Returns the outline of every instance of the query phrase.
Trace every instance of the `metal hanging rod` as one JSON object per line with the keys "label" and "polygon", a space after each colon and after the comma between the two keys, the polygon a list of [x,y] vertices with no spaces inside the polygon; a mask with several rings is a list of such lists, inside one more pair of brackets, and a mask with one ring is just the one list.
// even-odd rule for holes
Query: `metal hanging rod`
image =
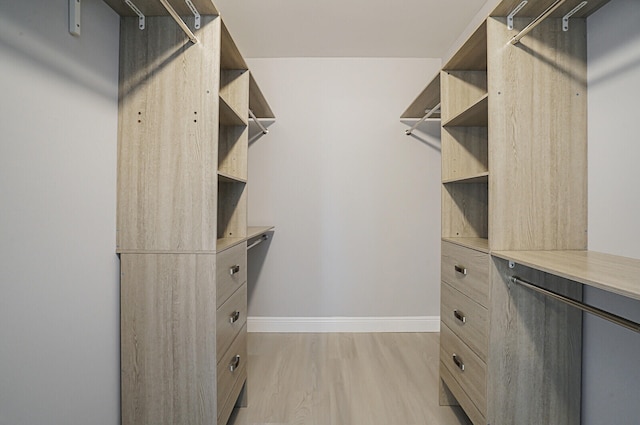
{"label": "metal hanging rod", "polygon": [[548,289],[539,286],[515,276],[511,276],[509,279],[512,283],[516,283],[535,291],[587,312],[633,331],[640,333],[640,324],[593,306],[580,302]]}
{"label": "metal hanging rod", "polygon": [[260,123],[258,119],[252,111],[253,110],[249,109],[249,114],[250,116],[254,121],[258,127],[259,127],[263,134],[266,134],[270,131]]}
{"label": "metal hanging rod", "polygon": [[439,111],[440,109],[440,103],[438,103],[435,107],[430,110],[425,111],[426,115],[424,116],[409,129],[404,131],[406,135],[411,135],[413,130],[419,125],[434,114],[434,113]]}
{"label": "metal hanging rod", "polygon": [[261,237],[249,245],[247,246],[247,250],[248,250],[258,245],[264,241],[268,240],[269,236],[266,234],[264,234],[260,236]]}
{"label": "metal hanging rod", "polygon": [[543,12],[521,31],[515,36],[511,39],[510,43],[514,45],[518,43],[520,40],[522,38],[532,30],[552,13],[567,0],[554,0],[556,1],[552,4]]}
{"label": "metal hanging rod", "polygon": [[197,44],[199,41],[192,31],[189,28],[186,24],[167,0],[159,0],[163,6],[189,38],[192,43]]}

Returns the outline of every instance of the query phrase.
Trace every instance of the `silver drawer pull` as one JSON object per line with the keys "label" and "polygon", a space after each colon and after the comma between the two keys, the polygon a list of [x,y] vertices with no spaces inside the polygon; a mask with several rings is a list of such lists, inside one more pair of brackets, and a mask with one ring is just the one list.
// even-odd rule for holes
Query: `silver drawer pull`
{"label": "silver drawer pull", "polygon": [[460,312],[462,311],[456,309],[456,310],[453,311],[453,313],[456,319],[462,323],[466,323],[466,317],[463,312]]}
{"label": "silver drawer pull", "polygon": [[229,271],[231,276],[232,276],[240,271],[240,267],[239,265],[235,265],[231,267],[230,266]]}
{"label": "silver drawer pull", "polygon": [[239,311],[235,311],[230,315],[229,320],[229,322],[232,324],[238,321],[238,320],[240,316],[240,312]]}
{"label": "silver drawer pull", "polygon": [[467,275],[467,271],[466,267],[457,265],[454,265],[454,268],[456,272],[466,276]]}
{"label": "silver drawer pull", "polygon": [[452,357],[453,361],[458,368],[462,371],[466,370],[465,369],[465,366],[463,362],[458,357],[456,354],[453,354]]}
{"label": "silver drawer pull", "polygon": [[234,357],[229,365],[229,368],[230,372],[233,372],[239,367],[240,363],[240,355],[239,355],[234,356]]}

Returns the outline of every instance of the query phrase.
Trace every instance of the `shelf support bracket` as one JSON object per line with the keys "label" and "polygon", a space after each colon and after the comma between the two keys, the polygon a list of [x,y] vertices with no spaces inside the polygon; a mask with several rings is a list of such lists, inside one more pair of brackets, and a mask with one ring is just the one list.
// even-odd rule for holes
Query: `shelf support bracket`
{"label": "shelf support bracket", "polygon": [[269,131],[265,126],[260,123],[258,119],[252,111],[253,110],[249,109],[249,114],[256,124],[260,129],[262,132],[262,133],[266,135]]}
{"label": "shelf support bracket", "polygon": [[197,44],[199,41],[193,32],[189,28],[179,15],[167,0],[159,0],[163,6],[172,17],[178,25],[188,37],[193,44]]}
{"label": "shelf support bracket", "polygon": [[81,32],[81,0],[69,0],[69,31],[72,35],[76,36],[80,36]]}
{"label": "shelf support bracket", "polygon": [[507,17],[507,26],[508,30],[513,30],[514,28],[514,19],[515,15],[529,2],[526,0],[524,0],[515,8],[511,11]]}
{"label": "shelf support bracket", "polygon": [[582,1],[582,2],[564,16],[563,15],[562,22],[562,28],[565,32],[569,30],[569,18],[572,16],[585,6],[586,6],[588,2],[586,1]]}
{"label": "shelf support bracket", "polygon": [[511,39],[510,43],[513,45],[519,43],[521,38],[522,38],[532,30],[551,14],[567,0],[555,0],[550,6],[521,31],[515,36]]}
{"label": "shelf support bracket", "polygon": [[140,30],[144,30],[145,28],[145,16],[138,8],[135,4],[133,4],[131,0],[124,0],[127,5],[135,12],[138,17],[138,25]]}
{"label": "shelf support bracket", "polygon": [[425,110],[426,114],[425,116],[424,116],[409,129],[404,131],[407,136],[412,135],[412,131],[416,128],[423,122],[430,117],[435,113],[440,110],[440,108],[441,104],[439,102],[435,107],[429,110]]}
{"label": "shelf support bracket", "polygon": [[194,25],[195,29],[200,29],[201,25],[201,16],[191,0],[185,0],[185,2],[193,14],[195,19],[195,23]]}

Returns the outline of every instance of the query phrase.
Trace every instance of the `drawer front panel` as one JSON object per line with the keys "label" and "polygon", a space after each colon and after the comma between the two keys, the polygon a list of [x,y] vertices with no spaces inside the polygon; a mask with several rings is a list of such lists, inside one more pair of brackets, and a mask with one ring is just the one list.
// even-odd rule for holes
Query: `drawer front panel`
{"label": "drawer front panel", "polygon": [[442,241],[442,261],[441,268],[442,280],[448,283],[455,288],[483,306],[488,307],[489,285],[489,254],[467,248],[448,242]]}
{"label": "drawer front panel", "polygon": [[488,345],[488,310],[448,284],[443,282],[441,286],[441,320],[455,333],[486,363]]}
{"label": "drawer front panel", "polygon": [[456,399],[471,421],[475,425],[486,425],[487,423],[483,415],[455,379],[443,362],[440,362],[440,377],[444,382]]}
{"label": "drawer front panel", "polygon": [[[231,346],[218,362],[217,371],[217,406],[219,406],[219,413],[227,400],[231,395],[234,385],[238,379],[245,380],[247,372],[246,368],[247,360],[246,325],[241,330]],[[232,371],[230,366],[234,366]]]}
{"label": "drawer front panel", "polygon": [[217,311],[216,318],[216,327],[217,359],[220,360],[246,322],[247,312],[247,286],[245,282]]}
{"label": "drawer front panel", "polygon": [[440,360],[473,402],[483,416],[486,416],[486,366],[484,362],[445,325],[441,325],[440,344]]}
{"label": "drawer front panel", "polygon": [[247,263],[246,242],[245,242],[218,253],[216,257],[216,269],[217,301],[217,307],[220,307],[242,284],[246,282],[247,276]]}

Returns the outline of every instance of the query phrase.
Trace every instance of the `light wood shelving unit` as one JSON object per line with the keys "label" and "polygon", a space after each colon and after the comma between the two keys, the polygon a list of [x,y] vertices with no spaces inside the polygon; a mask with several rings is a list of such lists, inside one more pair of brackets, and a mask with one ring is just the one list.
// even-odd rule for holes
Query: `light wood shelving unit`
{"label": "light wood shelving unit", "polygon": [[198,40],[196,44],[158,0],[135,0],[135,5],[146,15],[146,29],[139,30],[137,16],[121,1],[105,0],[121,16],[118,169],[117,249],[121,259],[121,355],[122,425],[226,424],[233,406],[246,403],[246,312],[247,241],[273,229],[269,227],[247,229],[247,172],[249,104],[254,104],[261,115],[273,117],[273,113],[213,4],[207,0],[193,0],[201,16],[201,28],[194,29],[194,17],[183,1],[169,2]]}

